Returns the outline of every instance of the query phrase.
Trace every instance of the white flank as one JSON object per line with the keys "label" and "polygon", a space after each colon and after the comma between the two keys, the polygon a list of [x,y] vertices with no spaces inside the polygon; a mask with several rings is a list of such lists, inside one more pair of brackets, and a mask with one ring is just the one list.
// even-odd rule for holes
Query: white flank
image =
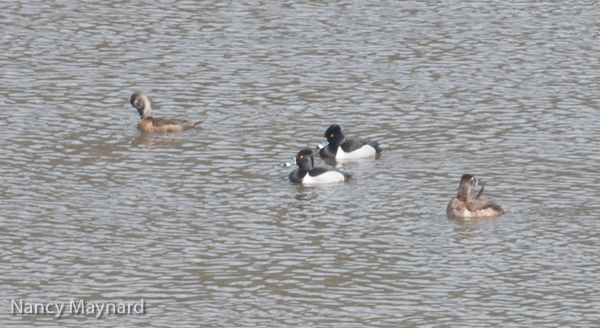
{"label": "white flank", "polygon": [[334,171],[329,171],[322,174],[312,178],[309,174],[306,174],[302,181],[302,184],[310,185],[311,184],[327,184],[343,182],[346,179],[342,173]]}
{"label": "white flank", "polygon": [[489,217],[498,215],[498,212],[490,208],[483,210],[474,211],[470,211],[465,208],[464,208],[458,216],[465,218],[466,218]]}
{"label": "white flank", "polygon": [[466,218],[477,217],[477,213],[476,212],[472,212],[468,210],[465,207],[460,214],[460,216]]}
{"label": "white flank", "polygon": [[338,147],[337,153],[335,158],[338,159],[356,159],[369,157],[373,157],[377,154],[375,148],[369,145],[364,145],[364,146],[354,151],[347,153],[343,151],[341,147]]}

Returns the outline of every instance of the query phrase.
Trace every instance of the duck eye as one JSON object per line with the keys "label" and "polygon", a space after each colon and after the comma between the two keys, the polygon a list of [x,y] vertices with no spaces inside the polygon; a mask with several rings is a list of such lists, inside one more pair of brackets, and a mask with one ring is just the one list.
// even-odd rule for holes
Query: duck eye
{"label": "duck eye", "polygon": [[300,154],[299,159],[303,159],[303,155],[301,155]]}
{"label": "duck eye", "polygon": [[333,138],[334,136],[334,134],[331,134],[330,137]]}

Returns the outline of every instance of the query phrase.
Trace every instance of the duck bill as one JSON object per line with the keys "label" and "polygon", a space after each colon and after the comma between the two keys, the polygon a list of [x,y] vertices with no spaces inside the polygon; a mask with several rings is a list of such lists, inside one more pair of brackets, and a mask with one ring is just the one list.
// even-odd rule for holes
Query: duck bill
{"label": "duck bill", "polygon": [[290,167],[291,166],[296,165],[296,161],[295,157],[291,160],[293,161],[287,162],[282,164],[282,166],[286,167]]}
{"label": "duck bill", "polygon": [[317,145],[316,149],[321,149],[325,148],[328,144],[328,142],[325,138],[321,143],[322,144]]}

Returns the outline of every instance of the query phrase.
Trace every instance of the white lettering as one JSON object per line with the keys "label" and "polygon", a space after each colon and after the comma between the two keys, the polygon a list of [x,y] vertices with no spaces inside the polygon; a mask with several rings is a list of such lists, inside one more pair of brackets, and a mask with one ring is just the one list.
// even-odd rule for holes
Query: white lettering
{"label": "white lettering", "polygon": [[111,313],[110,307],[112,307],[112,314],[115,314],[116,312],[116,305],[113,303],[110,303],[106,304],[106,313],[109,314]]}
{"label": "white lettering", "polygon": [[93,303],[88,303],[86,306],[86,313],[89,314],[93,314],[95,311],[95,307]]}
{"label": "white lettering", "polygon": [[121,314],[125,314],[126,312],[126,308],[124,304],[125,303],[118,303],[117,310],[118,313]]}
{"label": "white lettering", "polygon": [[58,312],[56,316],[57,318],[61,316],[64,306],[64,303],[60,303],[60,305],[59,307],[59,303],[55,303],[56,309],[57,307]]}
{"label": "white lettering", "polygon": [[[140,303],[138,303],[134,304],[134,308],[133,309],[135,313],[139,314],[143,314],[144,312],[144,301],[142,298]],[[139,313],[136,309],[136,307],[139,305],[140,311],[139,309]]]}
{"label": "white lettering", "polygon": [[65,303],[54,302],[48,303],[31,303],[21,300],[11,299],[11,313],[15,314],[47,314],[52,315],[57,318],[67,314],[82,314],[86,315],[93,314],[99,319],[104,314],[145,314],[145,303],[143,298],[139,303],[89,303],[84,300],[75,301],[70,299],[69,306],[70,310],[65,310]]}
{"label": "white lettering", "polygon": [[15,313],[14,310],[15,306],[17,309],[18,313],[22,314],[23,312],[23,301],[21,300],[19,300],[19,304],[18,304],[13,300],[11,300],[11,313]]}
{"label": "white lettering", "polygon": [[[42,313],[43,315],[44,311],[44,304],[42,303],[34,303],[34,314]],[[37,310],[40,309],[39,311]]]}
{"label": "white lettering", "polygon": [[102,313],[102,311],[105,305],[105,303],[100,303],[101,305],[100,307],[99,304],[95,304],[97,311],[98,309],[98,315],[97,313],[96,317],[100,317]]}
{"label": "white lettering", "polygon": [[46,313],[48,313],[52,314],[55,313],[48,308],[52,305],[56,305],[53,303],[48,303],[47,305],[46,303],[45,309]]}
{"label": "white lettering", "polygon": [[[70,302],[70,313],[80,314],[79,313],[80,310],[82,315],[84,312],[84,301],[80,299],[79,306],[75,306],[75,303],[72,299]],[[72,310],[75,309],[75,311]]]}

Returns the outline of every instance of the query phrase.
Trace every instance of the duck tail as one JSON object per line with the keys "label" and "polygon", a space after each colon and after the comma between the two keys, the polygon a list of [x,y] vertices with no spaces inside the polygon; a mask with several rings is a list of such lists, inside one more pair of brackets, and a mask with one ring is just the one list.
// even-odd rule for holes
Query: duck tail
{"label": "duck tail", "polygon": [[370,144],[374,149],[375,147],[376,153],[381,153],[382,151],[383,150],[379,147],[379,143],[377,142],[369,142],[369,146]]}

